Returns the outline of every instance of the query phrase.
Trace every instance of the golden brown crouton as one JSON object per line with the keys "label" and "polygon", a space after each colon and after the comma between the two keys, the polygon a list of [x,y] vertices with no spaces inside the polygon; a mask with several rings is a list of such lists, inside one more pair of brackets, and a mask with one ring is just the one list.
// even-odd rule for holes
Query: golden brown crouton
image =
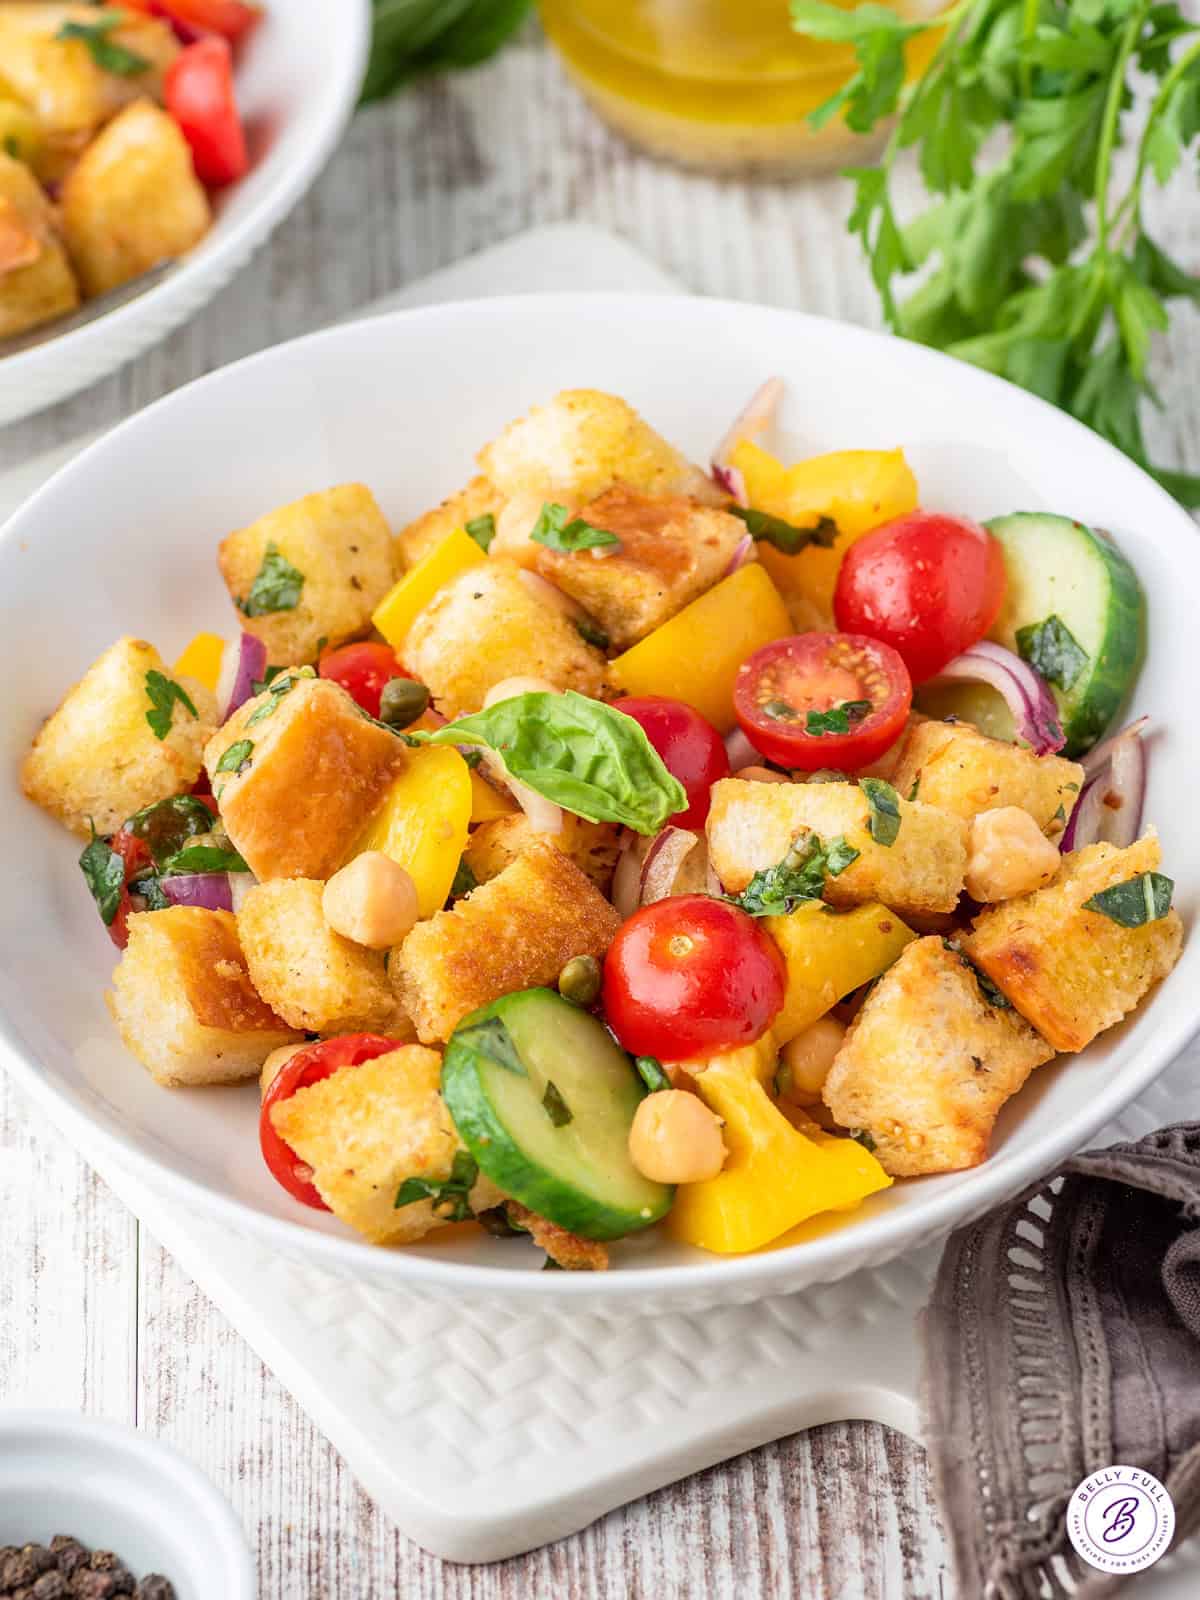
{"label": "golden brown crouton", "polygon": [[543,840],[561,850],[605,893],[610,885],[619,851],[620,829],[614,824],[592,822],[564,812],[562,832],[555,834],[539,834],[522,813],[481,823],[471,834],[464,858],[479,884],[488,881],[496,876],[534,842]]}
{"label": "golden brown crouton", "polygon": [[[205,744],[213,732],[217,715],[214,695],[196,680],[169,674],[157,650],[146,642],[125,636],[104,652],[39,730],[22,770],[24,792],[81,836],[89,835],[89,818],[99,834],[112,834],[135,811],[157,799],[189,790],[198,777]],[[188,696],[192,708],[150,676],[155,672]],[[151,695],[151,687],[171,696],[168,712]],[[165,737],[157,734],[167,718]]]}
{"label": "golden brown crouton", "polygon": [[964,949],[1025,1017],[1060,1051],[1076,1052],[1135,1008],[1154,983],[1171,971],[1181,951],[1182,925],[1177,911],[1138,927],[1124,927],[1099,911],[1085,909],[1084,903],[1099,892],[1159,866],[1162,853],[1153,831],[1124,850],[1100,842],[1066,856],[1057,882],[1031,894],[984,910],[974,921],[972,933],[962,941]]}
{"label": "golden brown crouton", "polygon": [[1019,1089],[1034,1068],[1053,1057],[1052,1047],[1011,1008],[990,1004],[969,965],[937,937],[925,937],[910,944],[870,990],[831,1066],[823,1091],[824,1102],[842,1127],[869,1134],[875,1154],[889,1175],[902,1176],[957,1170],[979,1164],[986,1156],[990,1135],[1001,1105]]}
{"label": "golden brown crouton", "polygon": [[968,820],[986,810],[1014,805],[1028,811],[1045,834],[1061,834],[1077,800],[1085,776],[1080,765],[1055,755],[1038,756],[1026,747],[985,736],[969,724],[926,721],[912,729],[892,781],[902,797],[913,794],[925,803],[938,806]]}
{"label": "golden brown crouton", "polygon": [[[451,1178],[455,1155],[463,1149],[440,1092],[441,1054],[417,1045],[407,1045],[354,1067],[340,1070],[273,1107],[270,1115],[277,1132],[312,1170],[314,1184],[335,1215],[376,1244],[410,1243],[452,1219],[450,1204],[423,1197],[397,1208],[395,1203],[402,1183],[413,1178],[440,1184]],[[463,1197],[473,1212],[498,1205],[503,1197],[485,1177],[476,1177]]]}
{"label": "golden brown crouton", "polygon": [[505,1207],[510,1225],[525,1231],[556,1265],[565,1270],[603,1271],[608,1269],[609,1259],[607,1247],[600,1242],[583,1238],[562,1228],[528,1209],[517,1201],[508,1200]]}
{"label": "golden brown crouton", "polygon": [[832,905],[845,906],[878,900],[901,914],[952,912],[961,893],[967,857],[965,822],[947,812],[918,802],[899,801],[901,824],[893,845],[876,844],[868,831],[869,808],[865,792],[852,783],[767,783],[725,778],[714,786],[707,828],[711,862],[727,892],[741,893],[755,873],[780,863],[793,841],[812,831],[827,842],[840,835],[860,854],[841,874],[827,878],[825,897]]}
{"label": "golden brown crouton", "polygon": [[378,1032],[404,1041],[415,1036],[385,972],[385,952],[367,949],[333,932],[324,921],[322,906],[323,883],[310,879],[278,879],[250,888],[237,914],[238,933],[251,978],[261,998],[293,1027],[320,1033]]}
{"label": "golden brown crouton", "polygon": [[401,567],[406,570],[417,564],[451,533],[476,519],[489,514],[495,517],[503,507],[503,498],[485,476],[477,475],[466,487],[405,527],[395,539]]}
{"label": "golden brown crouton", "polygon": [[415,620],[404,643],[405,662],[412,674],[428,686],[439,710],[449,718],[479,709],[490,687],[512,676],[540,676],[559,690],[573,689],[596,698],[604,686],[606,662],[602,654],[584,641],[575,625],[558,609],[535,592],[510,565],[498,562],[465,571],[441,588]]}
{"label": "golden brown crouton", "polygon": [[129,916],[128,943],[113,974],[113,990],[104,997],[125,1044],[161,1085],[172,1086],[223,1084],[255,1077],[269,1053],[303,1038],[269,1008],[252,986],[238,939],[236,921],[232,913],[195,907],[172,907]]}
{"label": "golden brown crouton", "polygon": [[190,149],[178,124],[167,113],[145,99],[128,106],[96,136],[64,179],[61,200],[63,232],[71,258],[86,295],[100,295],[191,249],[207,233],[212,219],[208,198],[195,173]]}
{"label": "golden brown crouton", "polygon": [[423,1043],[447,1040],[463,1015],[508,993],[555,982],[566,961],[582,954],[602,959],[621,921],[617,913],[575,864],[552,845],[535,841],[502,872],[453,906],[416,926],[390,960],[389,973]]}
{"label": "golden brown crouton", "polygon": [[390,530],[369,488],[352,482],[314,493],[279,508],[222,540],[217,563],[234,602],[243,616],[242,626],[264,641],[271,664],[291,665],[315,662],[322,639],[332,647],[368,629],[372,611],[392,585],[394,574]]}
{"label": "golden brown crouton", "polygon": [[405,760],[405,745],[392,734],[368,719],[345,691],[329,680],[288,677],[291,686],[283,691],[284,676],[276,679],[271,689],[245,703],[208,742],[204,755],[213,791],[231,840],[258,878],[327,878],[336,871],[382,801]]}
{"label": "golden brown crouton", "polygon": [[79,291],[57,227],[54,210],[44,191],[24,164],[0,150],[0,338],[14,335],[74,309],[79,300]]}

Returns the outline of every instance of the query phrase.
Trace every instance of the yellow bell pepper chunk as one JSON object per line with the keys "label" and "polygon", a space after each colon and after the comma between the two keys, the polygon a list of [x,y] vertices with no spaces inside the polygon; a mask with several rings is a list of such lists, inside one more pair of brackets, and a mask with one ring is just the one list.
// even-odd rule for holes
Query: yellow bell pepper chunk
{"label": "yellow bell pepper chunk", "polygon": [[610,663],[610,674],[626,695],[665,695],[686,702],[702,714],[724,734],[735,726],[732,698],[737,668],[758,648],[793,631],[788,612],[773,582],[759,563],[752,562],[730,575]]}
{"label": "yellow bell pepper chunk", "polygon": [[400,650],[415,619],[443,586],[461,573],[485,562],[487,558],[478,544],[462,529],[455,529],[393,586],[373,613],[372,622],[393,649]]}
{"label": "yellow bell pepper chunk", "polygon": [[512,815],[519,809],[514,801],[482,777],[474,769],[470,769],[472,804],[470,820],[472,825]]}
{"label": "yellow bell pepper chunk", "polygon": [[467,839],[472,803],[471,772],[460,753],[449,746],[410,750],[405,765],[390,788],[381,807],[351,852],[352,856],[371,849],[386,854],[409,872],[416,886],[420,917],[427,918],[445,906]]}
{"label": "yellow bell pepper chunk", "polygon": [[679,1186],[668,1220],[669,1231],[678,1239],[721,1254],[744,1253],[766,1245],[810,1217],[826,1211],[852,1209],[869,1195],[889,1186],[892,1181],[872,1154],[854,1140],[797,1129],[772,1101],[763,1085],[754,1077],[717,1062],[696,1079],[700,1095],[711,1110],[724,1119],[723,1135],[729,1153],[723,1170],[713,1179]]}
{"label": "yellow bell pepper chunk", "polygon": [[785,1044],[855,989],[881,974],[898,958],[905,946],[918,936],[896,915],[878,901],[835,913],[822,904],[807,901],[787,916],[768,917],[761,924],[782,951],[788,972],[784,1006],[771,1027],[778,1044]]}
{"label": "yellow bell pepper chunk", "polygon": [[788,599],[798,601],[814,627],[828,627],[832,620],[832,600],[837,576],[845,551],[868,531],[915,509],[918,503],[917,482],[901,451],[852,450],[827,453],[786,466],[750,440],[742,440],[731,454],[731,464],[742,472],[750,505],[799,527],[815,526],[822,516],[834,521],[840,534],[831,548],[811,546],[795,555],[785,555],[764,542],[758,544],[759,559]]}
{"label": "yellow bell pepper chunk", "polygon": [[175,673],[195,678],[211,691],[215,692],[219,681],[226,643],[220,636],[207,632],[201,632],[192,639],[176,661],[173,669]]}

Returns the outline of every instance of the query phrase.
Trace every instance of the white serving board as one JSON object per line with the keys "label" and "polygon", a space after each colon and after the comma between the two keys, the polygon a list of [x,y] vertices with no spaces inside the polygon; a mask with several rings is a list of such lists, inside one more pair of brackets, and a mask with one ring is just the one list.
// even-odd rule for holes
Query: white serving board
{"label": "white serving board", "polygon": [[[218,1306],[329,1438],[357,1478],[406,1535],[440,1557],[467,1562],[495,1561],[567,1535],[624,1502],[757,1444],[824,1421],[868,1417],[918,1437],[916,1316],[937,1261],[936,1248],[795,1297],[620,1323],[570,1312],[505,1314],[494,1305],[455,1305],[382,1289],[280,1258],[267,1248],[187,1213],[113,1166],[93,1161],[109,1184]],[[672,290],[677,286],[624,242],[592,226],[566,224],[536,230],[456,265],[363,312],[499,293],[577,289]],[[1162,1124],[1200,1115],[1200,1046],[1194,1046],[1096,1142],[1135,1138]],[[1138,1580],[1143,1600],[1194,1600],[1200,1572],[1200,1549],[1190,1546]],[[29,462],[0,478],[0,520],[83,445],[89,437]]]}

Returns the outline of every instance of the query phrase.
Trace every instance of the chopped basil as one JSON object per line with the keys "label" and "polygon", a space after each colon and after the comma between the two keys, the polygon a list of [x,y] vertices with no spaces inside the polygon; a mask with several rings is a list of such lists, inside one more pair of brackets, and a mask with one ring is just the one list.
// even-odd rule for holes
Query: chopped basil
{"label": "chopped basil", "polygon": [[870,713],[873,704],[869,701],[860,700],[841,703],[826,710],[808,710],[806,717],[806,733],[811,736],[820,737],[826,734],[847,734],[852,724],[860,721]]}
{"label": "chopped basil", "polygon": [[473,1049],[499,1066],[520,1076],[529,1076],[508,1029],[500,1017],[492,1016],[457,1030],[453,1036],[456,1041]]}
{"label": "chopped basil", "polygon": [[126,19],[120,14],[107,13],[99,15],[93,23],[64,22],[54,37],[60,41],[79,39],[85,44],[95,64],[103,70],[118,76],[135,76],[148,70],[152,64],[147,58],[113,41],[109,36],[115,29],[122,26]]}
{"label": "chopped basil", "polygon": [[300,680],[316,678],[315,670],[309,665],[294,669],[289,669],[285,675],[278,675],[281,669],[267,669],[273,673],[269,680],[264,679],[264,689],[269,688],[270,698],[252,712],[243,725],[247,728],[272,715],[277,709],[283,697],[294,688]]}
{"label": "chopped basil", "polygon": [[620,541],[617,536],[606,530],[596,528],[580,518],[572,518],[566,507],[556,503],[545,502],[529,537],[534,541],[559,552],[575,552],[592,548],[619,546]]}
{"label": "chopped basil", "polygon": [[945,949],[955,955],[966,968],[973,974],[983,997],[990,1005],[997,1009],[1012,1009],[1011,1002],[988,975],[969,958],[954,939],[944,938],[942,942]]}
{"label": "chopped basil", "polygon": [[486,513],[465,522],[465,531],[479,546],[486,554],[496,534],[495,519],[493,513]]}
{"label": "chopped basil", "polygon": [[473,770],[477,769],[481,764],[483,760],[483,752],[477,749],[468,749],[460,752],[468,767]]}
{"label": "chopped basil", "polygon": [[131,892],[141,897],[148,911],[168,909],[172,904],[162,890],[159,877],[154,874],[149,874],[130,885]]}
{"label": "chopped basil", "polygon": [[187,838],[211,832],[214,825],[213,812],[198,797],[191,795],[177,795],[153,803],[136,812],[123,825],[125,831],[145,841],[156,865],[162,865],[166,859],[179,851]]}
{"label": "chopped basil", "polygon": [[146,720],[157,739],[162,740],[166,738],[172,727],[172,708],[175,702],[181,704],[195,719],[199,715],[191,699],[179,684],[159,671],[152,669],[145,674],[146,691],[152,709],[146,713]]}
{"label": "chopped basil", "polygon": [[1067,818],[1064,805],[1061,802],[1053,815],[1052,820],[1065,824]]}
{"label": "chopped basil", "polygon": [[588,643],[603,651],[608,649],[610,645],[610,636],[599,624],[589,617],[575,618],[575,627],[582,638]]}
{"label": "chopped basil", "polygon": [[773,1091],[776,1098],[786,1098],[790,1093],[794,1085],[794,1076],[793,1069],[782,1061],[777,1068],[773,1081]]}
{"label": "chopped basil", "polygon": [[508,1219],[505,1205],[503,1204],[476,1213],[475,1219],[486,1232],[496,1237],[508,1238],[516,1237],[528,1231],[515,1227]]}
{"label": "chopped basil", "polygon": [[478,1178],[478,1167],[473,1157],[466,1150],[458,1150],[454,1156],[449,1177],[442,1180],[434,1180],[417,1177],[407,1179],[400,1185],[394,1204],[395,1210],[426,1199],[433,1201],[433,1210],[443,1221],[458,1222],[472,1219],[474,1215],[469,1198],[471,1190]]}
{"label": "chopped basil", "polygon": [[894,843],[901,827],[900,801],[896,790],[886,781],[876,778],[865,778],[860,781],[860,787],[866,796],[869,808],[869,832],[874,842],[889,847]]}
{"label": "chopped basil", "polygon": [[1029,624],[1017,629],[1015,635],[1018,652],[1043,678],[1065,691],[1070,689],[1088,664],[1089,656],[1059,617],[1052,613],[1042,622]]}
{"label": "chopped basil", "polygon": [[573,1115],[554,1082],[548,1080],[543,1098],[542,1104],[552,1124],[556,1127],[564,1126],[573,1120]]}
{"label": "chopped basil", "polygon": [[450,890],[450,899],[456,899],[467,895],[478,886],[478,880],[474,872],[465,859],[460,859]]}
{"label": "chopped basil", "polygon": [[106,841],[95,833],[94,825],[90,824],[92,831],[91,841],[79,857],[79,865],[105,925],[111,926],[119,908],[125,880],[125,865],[122,857],[112,851]]}
{"label": "chopped basil", "polygon": [[828,549],[835,543],[838,533],[836,522],[822,515],[814,527],[801,528],[760,510],[730,506],[729,512],[744,522],[754,540],[768,543],[783,553],[791,555],[813,545]]}
{"label": "chopped basil", "polygon": [[282,665],[271,665],[265,668],[263,679],[251,682],[252,693],[255,697],[260,694],[273,683],[280,674],[292,670]]}
{"label": "chopped basil", "polygon": [[247,864],[236,850],[209,845],[193,845],[184,848],[162,862],[162,870],[165,875],[175,876],[185,874],[243,872],[249,872]]}
{"label": "chopped basil", "polygon": [[671,1080],[656,1057],[644,1055],[634,1057],[636,1070],[651,1093],[671,1089]]}
{"label": "chopped basil", "polygon": [[238,609],[249,618],[295,609],[299,603],[305,579],[303,574],[286,560],[273,541],[269,541],[259,570],[245,599],[236,601]]}
{"label": "chopped basil", "polygon": [[801,901],[821,899],[827,877],[837,876],[857,859],[860,853],[839,835],[824,843],[815,833],[801,839],[794,841],[781,861],[771,868],[756,872],[736,903],[751,916],[759,917],[790,914]]}
{"label": "chopped basil", "polygon": [[868,1129],[856,1129],[849,1132],[849,1138],[859,1143],[868,1153],[874,1153],[877,1147],[876,1142]]}
{"label": "chopped basil", "polygon": [[1166,916],[1171,907],[1174,884],[1172,879],[1158,872],[1145,872],[1098,892],[1083,903],[1083,908],[1102,914],[1122,927],[1131,928],[1143,926]]}
{"label": "chopped basil", "polygon": [[215,770],[219,772],[231,772],[237,775],[244,771],[249,764],[254,747],[253,742],[248,739],[241,739],[231,744],[222,755]]}
{"label": "chopped basil", "polygon": [[917,799],[920,782],[920,773],[918,772],[913,781],[908,794],[907,798],[910,803]]}

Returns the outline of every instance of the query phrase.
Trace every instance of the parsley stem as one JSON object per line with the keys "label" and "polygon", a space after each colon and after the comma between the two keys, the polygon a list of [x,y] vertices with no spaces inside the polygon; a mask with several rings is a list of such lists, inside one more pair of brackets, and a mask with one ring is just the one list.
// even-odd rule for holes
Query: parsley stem
{"label": "parsley stem", "polygon": [[1180,82],[1200,56],[1200,38],[1176,59],[1162,80],[1149,109],[1139,145],[1137,161],[1130,187],[1113,216],[1113,226],[1117,225],[1129,214],[1129,221],[1136,224],[1140,221],[1141,197],[1153,130],[1157,122],[1165,112],[1171,97]]}
{"label": "parsley stem", "polygon": [[1125,28],[1115,63],[1112,69],[1102,123],[1096,169],[1095,202],[1096,206],[1097,254],[1103,257],[1109,255],[1109,234],[1110,228],[1108,200],[1112,161],[1117,140],[1122,104],[1127,88],[1126,77],[1129,61],[1141,33],[1151,0],[1140,0]]}

